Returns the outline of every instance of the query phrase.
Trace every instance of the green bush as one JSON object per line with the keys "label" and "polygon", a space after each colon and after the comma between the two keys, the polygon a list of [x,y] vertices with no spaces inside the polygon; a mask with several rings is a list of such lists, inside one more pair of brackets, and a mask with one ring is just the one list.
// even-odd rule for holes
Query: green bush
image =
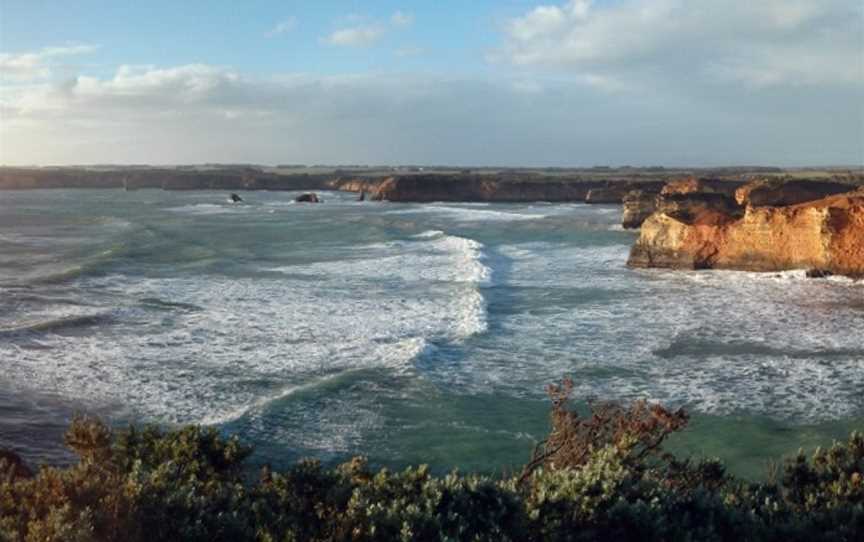
{"label": "green bush", "polygon": [[316,461],[304,460],[282,473],[263,469],[256,479],[244,464],[252,449],[211,429],[187,427],[169,432],[155,427],[131,428],[116,434],[96,419],[74,419],[65,443],[81,457],[77,464],[67,468],[42,467],[34,476],[11,452],[0,453],[0,541],[147,541],[168,540],[333,541],[436,540],[591,541],[595,540],[684,541],[710,540],[759,541],[864,540],[864,436],[858,433],[808,457],[801,453],[785,462],[774,482],[752,483],[729,477],[717,461],[679,460],[661,451],[662,438],[686,424],[686,415],[642,403],[626,408],[606,405],[583,418],[566,409],[567,386],[553,389],[561,400],[553,403],[552,432],[520,476],[497,479],[455,472],[442,477],[432,476],[426,466],[395,472],[384,469],[373,472],[361,457],[335,468],[324,468]]}

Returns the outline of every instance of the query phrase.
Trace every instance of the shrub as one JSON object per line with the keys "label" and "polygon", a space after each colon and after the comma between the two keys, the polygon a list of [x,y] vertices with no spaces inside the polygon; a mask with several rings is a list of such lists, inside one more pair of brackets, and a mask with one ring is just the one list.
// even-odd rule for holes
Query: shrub
{"label": "shrub", "polygon": [[56,541],[248,540],[252,541],[503,540],[547,541],[641,540],[652,541],[727,540],[803,541],[820,540],[864,540],[864,438],[859,432],[809,457],[801,453],[785,462],[776,481],[757,484],[731,478],[717,461],[679,460],[661,450],[664,437],[686,425],[687,414],[644,403],[625,406],[596,403],[585,418],[567,408],[572,383],[549,389],[553,400],[551,433],[519,477],[494,478],[456,473],[434,477],[425,466],[394,472],[384,469],[373,472],[361,457],[335,468],[324,468],[318,461],[306,460],[281,473],[264,467],[256,481],[244,464],[252,449],[211,429],[188,427],[167,431],[151,426],[115,432],[96,419],[74,419],[64,441],[81,459],[69,468],[43,467],[34,477],[13,453],[0,454],[0,540]]}
{"label": "shrub", "polygon": [[546,388],[553,405],[550,414],[551,431],[548,437],[536,446],[532,460],[523,469],[521,480],[525,480],[534,469],[542,465],[549,469],[569,469],[578,468],[589,462],[596,451],[611,445],[621,453],[621,461],[631,466],[648,465],[647,459],[661,457],[661,446],[667,435],[685,428],[689,418],[684,410],[670,411],[660,405],[637,401],[626,407],[612,402],[589,404],[590,414],[584,417],[568,406],[573,387],[573,380],[565,379],[561,385],[551,385]]}

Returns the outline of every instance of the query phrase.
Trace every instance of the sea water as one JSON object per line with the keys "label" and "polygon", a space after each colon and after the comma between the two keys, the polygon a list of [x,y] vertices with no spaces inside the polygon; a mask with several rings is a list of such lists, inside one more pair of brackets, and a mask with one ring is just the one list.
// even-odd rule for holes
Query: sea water
{"label": "sea water", "polygon": [[575,381],[575,399],[650,400],[690,410],[691,426],[670,443],[674,451],[725,459],[736,473],[758,478],[770,458],[832,441],[864,425],[864,283],[840,278],[808,281],[801,272],[767,273],[627,269],[625,263],[636,234],[620,229],[620,207],[573,204],[409,204],[358,202],[355,194],[323,192],[324,204],[294,204],[292,192],[248,192],[240,204],[229,203],[226,193],[202,191],[36,190],[0,192],[0,445],[16,449],[33,463],[69,461],[61,445],[63,429],[76,411],[96,414],[114,423],[207,424],[256,445],[255,461],[284,466],[304,456],[332,463],[363,454],[375,465],[431,464],[434,470],[516,471],[548,429],[546,386],[569,376]]}

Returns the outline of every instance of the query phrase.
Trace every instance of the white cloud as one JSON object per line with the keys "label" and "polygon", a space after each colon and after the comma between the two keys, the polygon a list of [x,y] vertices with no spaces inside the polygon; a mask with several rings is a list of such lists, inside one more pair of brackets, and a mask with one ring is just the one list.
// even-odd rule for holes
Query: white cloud
{"label": "white cloud", "polygon": [[371,21],[360,15],[352,14],[345,19],[355,24],[348,27],[338,29],[321,40],[331,45],[353,47],[367,47],[377,43],[390,29],[403,29],[412,25],[414,21],[414,15],[400,11],[395,11],[387,22]]}
{"label": "white cloud", "polygon": [[57,58],[85,54],[95,51],[98,47],[90,45],[67,45],[69,46],[47,47],[35,52],[28,52],[15,54],[9,53],[0,53],[0,81],[30,81],[49,77],[51,73],[52,61]]}
{"label": "white cloud", "polygon": [[379,40],[384,34],[386,30],[383,26],[376,24],[371,25],[350,27],[336,30],[324,39],[329,44],[338,46],[361,47],[370,46]]}
{"label": "white cloud", "polygon": [[406,13],[397,10],[391,17],[390,20],[391,24],[395,27],[407,27],[413,24],[414,20],[414,16],[410,13]]}
{"label": "white cloud", "polygon": [[829,95],[791,89],[762,94],[742,92],[698,102],[664,94],[598,93],[594,88],[619,83],[598,77],[575,86],[570,78],[555,80],[527,77],[490,79],[401,74],[397,76],[378,74],[328,76],[293,74],[258,78],[231,68],[199,64],[169,67],[123,66],[108,78],[83,75],[62,82],[0,86],[0,163],[195,162],[424,163],[515,165],[617,164],[712,164],[749,163],[780,164],[852,163],[860,160],[864,107],[861,92],[847,90]]}
{"label": "white cloud", "polygon": [[524,68],[534,68],[614,79],[690,81],[695,78],[760,86],[787,84],[809,85],[864,84],[864,6],[856,0],[725,0],[628,0],[607,4],[595,4],[587,0],[571,0],[563,4],[539,6],[506,24],[506,45],[495,57]]}
{"label": "white cloud", "polygon": [[417,56],[421,55],[425,53],[425,49],[415,46],[408,46],[406,47],[402,47],[395,50],[394,53],[397,57],[404,58]]}
{"label": "white cloud", "polygon": [[278,22],[274,27],[265,34],[268,37],[273,37],[290,32],[296,27],[297,23],[296,17],[292,16]]}

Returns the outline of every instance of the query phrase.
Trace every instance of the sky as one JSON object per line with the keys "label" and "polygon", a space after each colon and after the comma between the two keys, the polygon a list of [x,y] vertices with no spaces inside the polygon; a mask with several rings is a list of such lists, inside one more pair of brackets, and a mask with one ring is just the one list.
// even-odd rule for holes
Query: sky
{"label": "sky", "polygon": [[244,1],[150,0],[145,2],[0,0],[0,165],[109,163],[406,164],[475,166],[550,166],[639,165],[694,166],[749,165],[803,166],[864,164],[864,4],[857,0],[617,0]]}

